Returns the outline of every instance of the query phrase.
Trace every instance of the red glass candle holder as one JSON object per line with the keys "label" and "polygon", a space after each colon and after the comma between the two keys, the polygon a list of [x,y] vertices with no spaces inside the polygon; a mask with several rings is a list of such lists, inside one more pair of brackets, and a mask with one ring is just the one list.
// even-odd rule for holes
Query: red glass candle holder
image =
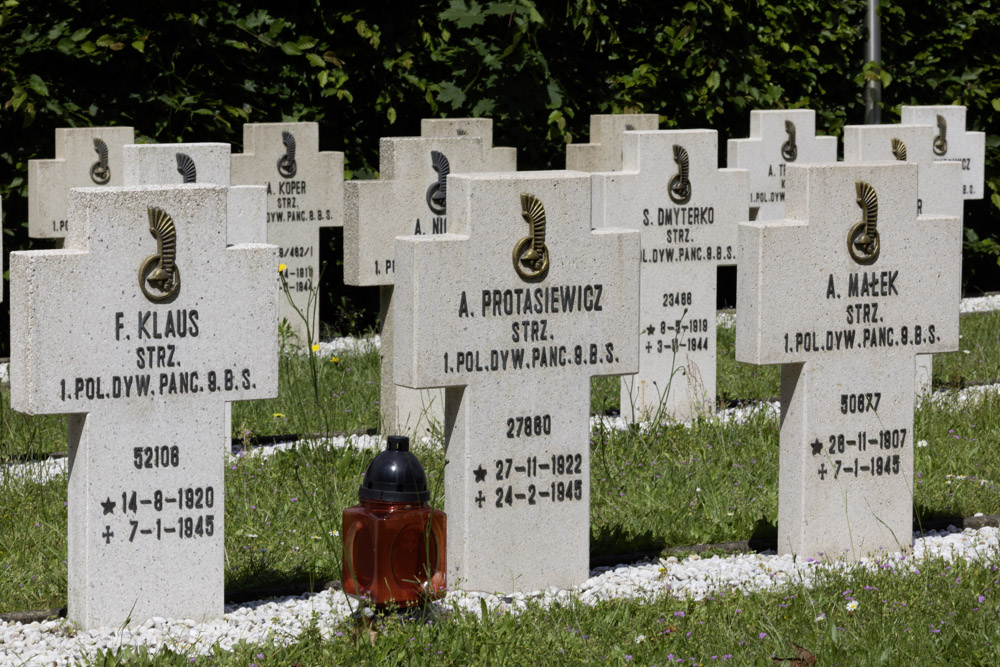
{"label": "red glass candle holder", "polygon": [[345,593],[365,597],[378,608],[390,605],[410,606],[442,596],[445,583],[446,514],[430,507],[425,473],[418,460],[409,450],[408,438],[390,435],[387,449],[376,456],[366,471],[365,480],[359,491],[359,505],[343,510],[342,537],[343,541],[342,578]]}

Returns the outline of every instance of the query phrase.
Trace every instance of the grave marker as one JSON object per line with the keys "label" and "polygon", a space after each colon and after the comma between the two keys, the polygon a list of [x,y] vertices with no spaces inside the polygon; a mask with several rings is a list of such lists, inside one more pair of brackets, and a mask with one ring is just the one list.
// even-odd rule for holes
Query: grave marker
{"label": "grave marker", "polygon": [[901,122],[905,125],[932,125],[935,130],[932,142],[932,151],[936,160],[960,162],[962,173],[962,194],[964,199],[982,199],[984,190],[985,144],[985,132],[966,131],[966,107],[955,105],[923,106],[911,106],[903,105],[901,111]]}
{"label": "grave marker", "polygon": [[803,557],[860,558],[878,550],[908,550],[912,544],[914,360],[917,353],[944,352],[958,348],[962,228],[959,217],[916,216],[918,167],[911,164],[839,164],[788,167],[786,220],[746,222],[740,225],[736,359],[755,364],[782,364],[778,536],[778,551]]}
{"label": "grave marker", "polygon": [[623,145],[624,157],[621,172],[594,174],[593,226],[631,228],[641,231],[640,362],[637,375],[621,378],[621,415],[641,421],[662,414],[684,421],[703,411],[714,410],[716,388],[716,314],[717,266],[736,264],[737,224],[746,219],[747,171],[717,168],[718,138],[715,130],[666,130],[624,133]]}
{"label": "grave marker", "polygon": [[[516,169],[515,154],[508,149],[498,151],[478,137],[457,136],[453,137],[409,137],[383,138],[380,142],[380,179],[345,182],[344,249],[344,282],[351,285],[380,285],[381,314],[381,408],[383,432],[424,435],[428,426],[443,421],[443,391],[415,391],[395,386],[393,368],[393,330],[394,238],[401,235],[422,234],[426,235],[441,234],[448,232],[447,195],[447,176],[451,174],[475,172],[503,167],[509,172]],[[498,166],[499,156],[507,156],[508,164]]]}
{"label": "grave marker", "polygon": [[397,282],[395,347],[397,382],[410,387],[445,387],[446,440],[445,501],[449,524],[447,563],[449,586],[475,590],[530,591],[550,586],[571,587],[588,577],[590,532],[589,401],[591,376],[634,372],[637,366],[639,236],[630,230],[590,229],[591,179],[579,172],[523,172],[453,175],[449,181],[449,234],[401,238],[396,241]]}
{"label": "grave marker", "polygon": [[277,390],[276,292],[270,288],[278,264],[274,246],[242,245],[227,247],[227,188],[217,186],[191,185],[141,188],[74,189],[70,196],[70,231],[64,250],[11,253],[11,402],[14,409],[31,414],[69,414],[68,618],[87,627],[139,624],[154,616],[201,620],[222,616],[224,571],[224,404],[228,401],[275,397]]}
{"label": "grave marker", "polygon": [[[205,183],[229,186],[230,172],[230,145],[221,143],[176,143],[172,144],[139,144],[125,146],[123,152],[124,186],[132,187],[177,184],[179,178],[182,184]],[[227,187],[227,224],[226,243],[267,243],[266,218],[266,193],[264,187],[244,185]],[[232,433],[232,406],[227,402],[225,410],[225,444],[230,445]],[[274,277],[279,289],[279,304],[286,302],[278,275]]]}
{"label": "grave marker", "polygon": [[622,170],[622,138],[625,131],[658,130],[660,117],[656,114],[595,114],[590,116],[590,141],[586,144],[566,144],[566,169],[588,172],[606,172]]}
{"label": "grave marker", "polygon": [[[319,227],[339,227],[343,225],[343,152],[319,152],[319,124],[302,122],[250,124],[243,125],[244,153],[232,155],[232,183],[267,186],[267,242],[279,246],[279,260],[287,267],[284,273],[290,293],[296,305],[305,315],[311,288],[318,287],[321,254]],[[286,320],[304,343],[309,344],[319,339],[317,306],[309,316],[313,339],[308,341],[304,324],[281,290],[279,302],[279,321]],[[315,304],[319,303],[321,296],[317,290]]]}
{"label": "grave marker", "polygon": [[130,127],[91,127],[87,128],[56,128],[55,133],[55,159],[28,160],[28,210],[29,236],[33,238],[64,238],[68,233],[67,198],[71,187],[122,186],[122,147],[134,141],[134,130]]}
{"label": "grave marker", "polygon": [[[919,169],[918,194],[916,205],[917,214],[963,217],[963,206],[960,168],[954,163],[936,160],[933,150],[934,129],[925,125],[864,125],[845,127],[844,142],[844,161],[865,163],[902,161],[917,164]],[[916,392],[919,397],[931,392],[932,384],[933,358],[929,355],[920,355],[917,359],[915,372]]]}
{"label": "grave marker", "polygon": [[209,184],[227,186],[231,185],[230,174],[230,145],[225,143],[173,143],[169,144],[132,144],[124,147],[124,185],[134,185]]}
{"label": "grave marker", "polygon": [[747,169],[749,173],[749,192],[750,220],[775,220],[784,218],[785,200],[785,171],[788,164],[811,164],[837,161],[837,137],[816,136],[815,111],[808,109],[788,110],[752,110],[750,116],[750,137],[745,139],[729,139],[727,145],[727,165],[731,168]]}
{"label": "grave marker", "polygon": [[[493,146],[493,120],[489,118],[433,118],[421,120],[421,137],[477,137],[481,139],[485,147]],[[481,171],[511,171],[511,165],[516,165],[516,155],[517,149],[512,147],[494,147],[484,155],[485,165]]]}

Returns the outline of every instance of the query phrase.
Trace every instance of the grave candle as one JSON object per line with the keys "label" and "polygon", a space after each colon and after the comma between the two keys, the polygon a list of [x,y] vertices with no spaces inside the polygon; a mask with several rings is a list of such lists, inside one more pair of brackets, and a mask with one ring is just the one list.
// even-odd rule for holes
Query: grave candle
{"label": "grave candle", "polygon": [[397,605],[409,606],[441,596],[445,586],[446,514],[429,506],[430,495],[424,471],[418,459],[409,450],[409,438],[401,436],[388,436],[386,450],[378,454],[367,468],[364,481],[359,489],[359,505],[344,510],[342,517],[342,537],[344,545],[342,564],[342,579],[345,593],[363,596],[377,606]]}

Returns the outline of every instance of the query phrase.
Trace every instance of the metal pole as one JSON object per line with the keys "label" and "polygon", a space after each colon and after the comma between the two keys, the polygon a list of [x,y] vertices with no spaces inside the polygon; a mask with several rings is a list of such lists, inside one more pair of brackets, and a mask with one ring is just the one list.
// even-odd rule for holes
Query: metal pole
{"label": "metal pole", "polygon": [[868,0],[867,7],[867,18],[866,22],[868,37],[865,47],[865,64],[872,62],[877,64],[874,78],[866,80],[864,91],[865,113],[865,124],[879,124],[881,120],[881,80],[877,75],[880,69],[881,61],[881,44],[880,25],[878,13],[879,0]]}

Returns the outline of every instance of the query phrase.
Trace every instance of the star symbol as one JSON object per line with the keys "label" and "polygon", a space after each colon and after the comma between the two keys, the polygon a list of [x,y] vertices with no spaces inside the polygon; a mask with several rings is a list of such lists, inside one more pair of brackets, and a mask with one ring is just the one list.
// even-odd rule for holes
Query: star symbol
{"label": "star symbol", "polygon": [[103,514],[105,515],[113,513],[114,509],[115,509],[116,503],[110,500],[110,496],[105,502],[101,502],[103,509]]}
{"label": "star symbol", "polygon": [[486,471],[481,464],[477,469],[474,470],[475,479],[476,483],[485,481],[487,471]]}
{"label": "star symbol", "polygon": [[651,336],[655,334],[655,326],[653,325],[649,325],[646,329],[646,333]]}
{"label": "star symbol", "polygon": [[822,450],[823,446],[822,442],[817,438],[811,445],[812,449],[812,453],[814,456],[820,454]]}

